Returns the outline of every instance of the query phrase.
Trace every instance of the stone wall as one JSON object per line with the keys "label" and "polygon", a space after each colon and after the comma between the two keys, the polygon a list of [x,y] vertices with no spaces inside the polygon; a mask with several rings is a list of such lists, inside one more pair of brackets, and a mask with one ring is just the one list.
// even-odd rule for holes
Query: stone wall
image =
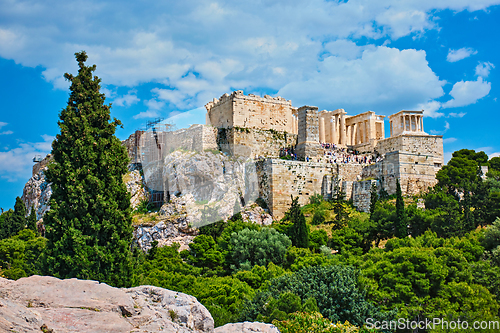
{"label": "stone wall", "polygon": [[221,150],[237,156],[243,156],[251,158],[261,157],[272,158],[279,158],[280,148],[296,146],[297,135],[286,132],[280,132],[272,130],[252,129],[246,128],[234,127],[232,128],[220,128],[218,131],[218,136],[217,141]]}
{"label": "stone wall", "polygon": [[252,94],[244,95],[242,90],[232,92],[231,94],[223,94],[219,99],[215,99],[205,105],[207,112],[207,125],[211,125],[220,128],[225,128],[238,127],[269,130],[274,130],[284,132],[294,133],[292,114],[293,108],[290,101],[280,97],[272,97],[268,95],[261,97]]}
{"label": "stone wall", "polygon": [[380,181],[374,180],[367,180],[365,181],[361,181],[353,182],[352,187],[352,196],[353,204],[359,211],[368,212],[370,211],[371,197],[371,188],[373,183],[378,187]]}
{"label": "stone wall", "polygon": [[[315,194],[321,194],[325,196],[331,195],[331,191],[332,177],[337,178],[341,181],[354,181],[359,180],[363,166],[358,164],[331,164],[311,162],[292,161],[276,159],[268,159],[257,164],[257,172],[259,180],[259,186],[261,191],[260,196],[265,200],[268,205],[270,210],[275,218],[281,218],[289,208],[291,203],[291,195],[299,197],[299,204],[304,205],[309,203],[309,197]],[[347,196],[350,198],[350,191],[348,190]]]}
{"label": "stone wall", "polygon": [[304,106],[298,109],[298,134],[296,152],[299,159],[303,161],[307,159],[307,157],[311,158],[324,154],[319,143],[319,116],[317,107]]}

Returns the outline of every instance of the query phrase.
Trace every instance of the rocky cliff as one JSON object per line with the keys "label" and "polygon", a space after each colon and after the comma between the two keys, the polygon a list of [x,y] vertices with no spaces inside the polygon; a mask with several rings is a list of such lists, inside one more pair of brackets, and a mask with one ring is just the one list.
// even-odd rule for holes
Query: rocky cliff
{"label": "rocky cliff", "polygon": [[[203,332],[214,333],[214,321],[207,309],[192,296],[153,286],[141,286],[133,288],[114,288],[96,281],[72,279],[64,280],[46,276],[31,276],[16,281],[0,278],[0,332],[44,332],[61,333],[65,332],[94,333],[134,332],[138,333],[161,332],[175,332],[180,333]],[[246,323],[229,324],[216,329],[215,332],[232,332],[236,333],[259,332],[280,333],[274,326],[266,324]]]}

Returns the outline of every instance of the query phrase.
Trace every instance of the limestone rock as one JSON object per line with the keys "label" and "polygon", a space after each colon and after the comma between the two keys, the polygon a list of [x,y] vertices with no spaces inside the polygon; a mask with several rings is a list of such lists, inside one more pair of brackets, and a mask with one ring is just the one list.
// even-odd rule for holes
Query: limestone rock
{"label": "limestone rock", "polygon": [[177,332],[181,333],[196,332],[213,332],[214,327],[213,319],[207,309],[192,296],[152,286],[141,286],[133,288],[115,288],[95,281],[71,279],[65,280],[44,276],[33,276],[15,281],[0,278],[0,331],[31,332],[38,332],[42,326],[55,332],[144,332]]}
{"label": "limestone rock", "polygon": [[128,173],[124,177],[124,181],[128,191],[131,196],[131,205],[132,209],[136,209],[141,202],[148,199],[148,193],[145,188],[142,177],[137,169],[133,171]]}
{"label": "limestone rock", "polygon": [[23,189],[22,199],[27,209],[28,214],[31,214],[31,209],[34,205],[35,213],[36,211],[37,220],[40,220],[46,212],[50,209],[49,202],[52,192],[50,185],[47,181],[44,171],[46,170],[46,166],[45,168],[41,169],[35,174],[30,178]]}
{"label": "limestone rock", "polygon": [[280,333],[278,329],[274,325],[257,322],[244,322],[242,323],[232,323],[219,327],[215,328],[215,333]]}
{"label": "limestone rock", "polygon": [[252,204],[241,211],[242,220],[246,222],[254,223],[265,226],[271,225],[273,221],[273,217],[265,210],[256,204]]}
{"label": "limestone rock", "polygon": [[195,152],[175,151],[165,157],[163,168],[163,179],[164,189],[172,199],[173,196],[182,197],[192,196],[192,200],[186,201],[185,208],[188,216],[192,218],[192,224],[197,227],[228,218],[234,214],[235,205],[239,210],[242,203],[254,202],[258,195],[258,182],[254,162],[248,162],[243,158],[238,159],[221,154],[215,154],[211,152],[199,153]]}

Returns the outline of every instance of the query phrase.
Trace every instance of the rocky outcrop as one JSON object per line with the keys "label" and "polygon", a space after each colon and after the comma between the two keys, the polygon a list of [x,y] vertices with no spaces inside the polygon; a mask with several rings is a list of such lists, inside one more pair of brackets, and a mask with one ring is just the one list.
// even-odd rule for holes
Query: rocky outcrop
{"label": "rocky outcrop", "polygon": [[253,204],[249,206],[244,208],[241,212],[241,214],[243,221],[251,223],[255,223],[260,225],[267,226],[271,225],[273,221],[273,217],[269,213],[267,210],[265,210],[256,204]]}
{"label": "rocky outcrop", "polygon": [[214,321],[207,309],[192,296],[152,286],[143,286],[119,289],[95,281],[71,279],[65,280],[44,276],[33,276],[15,281],[0,278],[0,332],[73,332],[88,333],[111,332],[177,332],[181,333],[196,332],[214,332]]}
{"label": "rocky outcrop", "polygon": [[40,220],[43,216],[50,208],[49,203],[52,192],[50,185],[47,181],[44,171],[46,170],[46,167],[42,168],[30,178],[23,189],[22,199],[27,209],[27,213],[30,214],[33,206],[37,216],[37,220]]}
{"label": "rocky outcrop", "polygon": [[149,199],[148,194],[145,188],[141,174],[138,170],[134,170],[124,175],[123,179],[128,191],[131,196],[131,205],[132,209],[136,209],[142,201]]}
{"label": "rocky outcrop", "polygon": [[280,333],[278,329],[274,325],[257,322],[244,322],[242,323],[232,323],[224,325],[215,329],[215,333]]}
{"label": "rocky outcrop", "polygon": [[185,208],[188,215],[192,220],[192,224],[197,227],[228,218],[236,212],[240,211],[242,206],[254,201],[258,196],[258,186],[257,175],[254,163],[243,158],[239,159],[227,156],[221,153],[204,152],[200,153],[196,152],[175,151],[165,157],[163,165],[163,188],[170,196],[185,197],[189,196],[192,200],[186,198]]}
{"label": "rocky outcrop", "polygon": [[[27,209],[27,213],[31,214],[31,207],[34,207],[38,220],[42,219],[43,215],[50,209],[49,203],[52,192],[50,184],[46,179],[45,172],[47,169],[48,162],[40,166],[34,167],[34,171],[33,176],[29,179],[24,188],[23,191],[22,199]],[[135,170],[126,174],[123,178],[128,191],[131,195],[131,207],[134,209],[144,200],[148,198],[148,193],[145,188],[139,171]],[[46,158],[44,161],[48,159],[50,162],[51,158]]]}

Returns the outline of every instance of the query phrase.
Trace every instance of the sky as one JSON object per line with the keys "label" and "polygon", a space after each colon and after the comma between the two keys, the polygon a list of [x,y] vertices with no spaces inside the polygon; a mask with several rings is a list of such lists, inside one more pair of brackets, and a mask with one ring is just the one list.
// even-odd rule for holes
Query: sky
{"label": "sky", "polygon": [[318,0],[254,1],[132,1],[86,0],[58,1],[54,0],[34,1],[0,0],[0,208],[11,209],[31,175],[33,156],[49,154],[52,140],[59,131],[57,124],[59,112],[67,105],[69,83],[62,77],[65,72],[76,74],[78,69],[74,53],[85,50],[89,57],[87,64],[97,64],[96,75],[102,79],[102,91],[112,105],[112,116],[121,120],[125,128],[117,130],[117,136],[122,140],[157,117],[175,117],[178,127],[195,123],[204,123],[204,104],[234,90],[243,90],[245,94],[281,96],[292,101],[293,106],[311,105],[328,110],[343,108],[350,116],[370,110],[387,116],[402,110],[424,110],[424,129],[428,134],[444,135],[445,160],[449,159],[453,151],[464,148],[484,151],[491,157],[500,155],[500,114],[498,109],[500,80],[500,0],[379,0],[327,1]]}

